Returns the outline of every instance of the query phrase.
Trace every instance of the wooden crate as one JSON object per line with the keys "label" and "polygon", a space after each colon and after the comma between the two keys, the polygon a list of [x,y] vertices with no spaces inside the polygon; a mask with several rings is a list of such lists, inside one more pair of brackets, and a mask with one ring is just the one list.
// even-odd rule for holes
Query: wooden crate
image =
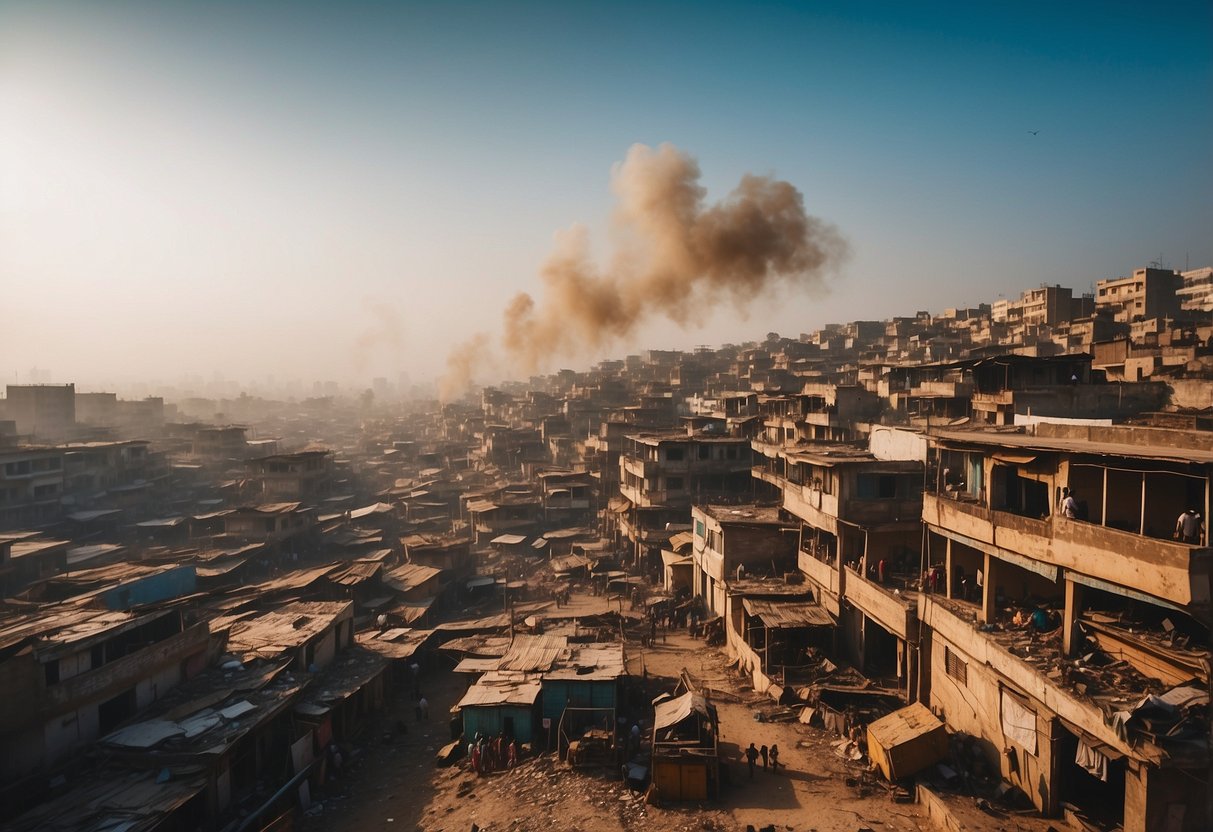
{"label": "wooden crate", "polygon": [[922,704],[914,703],[868,725],[868,755],[890,782],[913,775],[944,758],[949,750],[945,725]]}

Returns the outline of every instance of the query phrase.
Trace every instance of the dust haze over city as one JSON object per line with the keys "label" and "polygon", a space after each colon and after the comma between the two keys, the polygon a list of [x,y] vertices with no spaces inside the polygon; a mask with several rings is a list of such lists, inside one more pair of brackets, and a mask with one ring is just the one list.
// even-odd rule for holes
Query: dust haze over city
{"label": "dust haze over city", "polygon": [[844,3],[0,2],[0,726],[0,830],[644,830],[1213,829],[1209,782],[1213,443],[1213,8],[1203,2]]}

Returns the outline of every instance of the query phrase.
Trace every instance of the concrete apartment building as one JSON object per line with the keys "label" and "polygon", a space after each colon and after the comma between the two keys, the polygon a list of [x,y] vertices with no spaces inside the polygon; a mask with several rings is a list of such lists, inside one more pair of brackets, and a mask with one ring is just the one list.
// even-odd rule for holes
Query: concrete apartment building
{"label": "concrete apartment building", "polygon": [[851,445],[819,444],[778,447],[756,442],[754,476],[781,489],[783,510],[800,523],[798,564],[821,604],[839,620],[841,646],[850,659],[867,674],[887,678],[908,697],[912,697],[917,664],[912,650],[917,641],[916,585],[919,569],[923,467],[919,461],[879,459],[868,450]]}
{"label": "concrete apartment building", "polygon": [[708,614],[726,615],[729,586],[743,583],[748,575],[781,573],[794,569],[797,526],[782,518],[778,507],[745,504],[732,506],[697,505],[692,508],[693,539],[692,556],[692,592],[701,599]]}
{"label": "concrete apartment building", "polygon": [[1132,276],[1101,280],[1096,283],[1095,304],[1096,312],[1107,314],[1118,322],[1129,323],[1139,318],[1174,317],[1181,312],[1180,296],[1176,293],[1183,287],[1183,279],[1179,273],[1157,268],[1141,268],[1134,270]]}
{"label": "concrete apartment building", "polygon": [[753,491],[750,442],[746,439],[705,434],[691,435],[683,431],[627,435],[620,457],[620,500],[611,507],[618,520],[618,533],[625,539],[637,558],[649,562],[655,569],[660,563],[660,549],[674,531],[668,526],[689,526],[692,504],[715,502],[740,502],[751,498]]}
{"label": "concrete apartment building", "polygon": [[76,425],[76,396],[74,384],[35,384],[31,385],[7,385],[3,411],[5,418],[14,421],[17,434],[33,437],[39,440],[54,440],[66,438],[74,432]]}
{"label": "concrete apartment building", "polygon": [[333,483],[333,461],[331,452],[323,449],[262,457],[249,461],[250,476],[256,481],[260,499],[267,501],[303,501],[313,503],[330,495]]}
{"label": "concrete apartment building", "polygon": [[[1209,683],[1210,577],[1213,559],[1206,537],[1186,543],[1172,539],[1178,514],[1191,507],[1208,516],[1213,439],[1196,433],[1133,427],[1093,427],[1040,424],[1034,433],[954,429],[932,432],[932,484],[922,506],[928,536],[927,591],[917,597],[923,672],[918,697],[954,729],[982,738],[990,766],[1048,815],[1062,815],[1066,803],[1077,804],[1128,831],[1200,828],[1210,759],[1207,742],[1194,742],[1182,729],[1186,702],[1200,700]],[[1075,490],[1079,520],[1062,516],[1062,486]],[[1156,712],[1142,712],[1148,702],[1159,702]]]}
{"label": "concrete apartment building", "polygon": [[52,521],[59,515],[65,486],[63,449],[55,447],[19,447],[0,451],[0,529],[14,529],[40,526]]}
{"label": "concrete apartment building", "polygon": [[1213,267],[1207,267],[1181,272],[1182,286],[1175,292],[1179,298],[1181,309],[1186,312],[1213,312]]}
{"label": "concrete apartment building", "polygon": [[57,612],[28,614],[6,622],[0,633],[0,744],[7,750],[0,758],[0,770],[9,784],[63,762],[166,693],[192,671],[196,672],[206,666],[209,634],[206,624],[187,625],[178,609],[168,609],[138,613],[89,609],[64,609]]}

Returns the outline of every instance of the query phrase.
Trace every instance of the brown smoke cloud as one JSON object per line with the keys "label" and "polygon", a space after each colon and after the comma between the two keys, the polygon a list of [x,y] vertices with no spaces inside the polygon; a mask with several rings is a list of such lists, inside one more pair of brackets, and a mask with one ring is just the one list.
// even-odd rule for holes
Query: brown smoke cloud
{"label": "brown smoke cloud", "polygon": [[778,288],[824,289],[823,277],[846,257],[849,247],[834,226],[806,213],[802,194],[786,181],[746,174],[735,189],[718,203],[706,204],[697,161],[668,143],[654,149],[637,143],[613,170],[612,189],[619,201],[612,220],[616,249],[602,268],[591,260],[587,230],[579,225],[557,236],[555,248],[541,271],[543,289],[537,298],[522,292],[511,301],[504,313],[503,345],[514,366],[527,373],[541,369],[552,357],[581,355],[630,338],[644,323],[661,317],[686,327],[722,300],[730,301],[741,315]]}
{"label": "brown smoke cloud", "polygon": [[490,341],[487,335],[480,333],[454,347],[447,357],[447,370],[445,376],[438,383],[438,393],[440,401],[449,402],[465,394],[470,389],[478,371],[483,372],[494,364],[489,354]]}

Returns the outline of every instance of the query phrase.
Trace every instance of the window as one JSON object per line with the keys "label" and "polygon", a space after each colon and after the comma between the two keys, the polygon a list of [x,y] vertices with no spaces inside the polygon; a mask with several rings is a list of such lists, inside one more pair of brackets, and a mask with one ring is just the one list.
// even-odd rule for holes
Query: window
{"label": "window", "polygon": [[685,457],[685,450],[681,447],[669,447],[666,451],[666,461],[683,461]]}
{"label": "window", "polygon": [[711,445],[704,444],[699,446],[698,457],[701,460],[707,460],[711,459]]}
{"label": "window", "polygon": [[666,477],[667,490],[672,491],[681,491],[684,487],[684,481],[682,477]]}
{"label": "window", "polygon": [[892,499],[897,495],[896,476],[881,474],[859,474],[857,478],[857,498],[862,499]]}
{"label": "window", "polygon": [[967,686],[967,662],[963,661],[957,654],[952,651],[950,647],[945,647],[945,662],[947,675]]}
{"label": "window", "polygon": [[726,459],[731,460],[736,460],[738,457],[738,448],[735,446],[730,446],[726,448]]}

